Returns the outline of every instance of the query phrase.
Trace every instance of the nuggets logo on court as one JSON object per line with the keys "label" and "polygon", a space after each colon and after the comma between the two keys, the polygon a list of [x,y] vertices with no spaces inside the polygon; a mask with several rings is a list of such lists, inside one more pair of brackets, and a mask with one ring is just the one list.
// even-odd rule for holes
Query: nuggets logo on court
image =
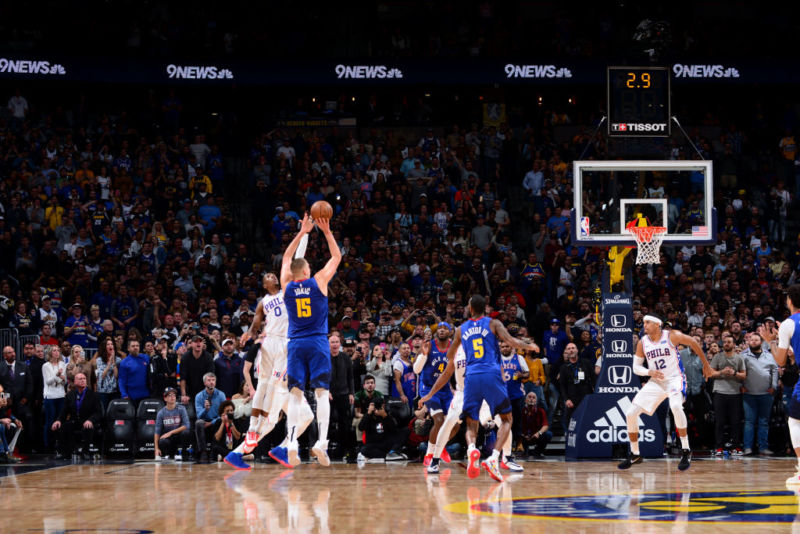
{"label": "nuggets logo on court", "polygon": [[465,513],[484,513],[541,519],[581,521],[619,521],[733,523],[761,524],[770,523],[793,523],[800,511],[800,497],[792,491],[777,491],[684,492],[661,493],[559,496],[513,499],[510,507],[508,501],[493,501],[474,503],[457,503],[448,507],[453,511]]}

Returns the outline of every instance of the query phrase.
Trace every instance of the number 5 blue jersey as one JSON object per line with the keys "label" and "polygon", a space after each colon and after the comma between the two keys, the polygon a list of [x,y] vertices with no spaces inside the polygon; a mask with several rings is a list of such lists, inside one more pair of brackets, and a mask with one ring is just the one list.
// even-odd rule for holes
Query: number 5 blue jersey
{"label": "number 5 blue jersey", "polygon": [[322,293],[315,279],[311,278],[306,280],[291,281],[287,284],[284,293],[284,300],[289,318],[288,335],[289,339],[319,335],[328,336],[328,297]]}
{"label": "number 5 blue jersey", "polygon": [[498,340],[490,329],[491,317],[482,317],[468,320],[461,325],[461,340],[466,356],[466,371],[465,376],[482,373],[494,373],[501,377],[500,350]]}

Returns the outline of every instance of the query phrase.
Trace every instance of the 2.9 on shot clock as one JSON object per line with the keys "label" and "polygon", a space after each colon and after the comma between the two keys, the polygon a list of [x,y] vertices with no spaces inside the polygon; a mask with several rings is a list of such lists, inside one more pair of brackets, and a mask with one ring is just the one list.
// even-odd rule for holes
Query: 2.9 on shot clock
{"label": "2.9 on shot clock", "polygon": [[670,70],[665,67],[646,67],[612,66],[607,68],[608,135],[612,137],[665,137],[671,134],[670,114]]}

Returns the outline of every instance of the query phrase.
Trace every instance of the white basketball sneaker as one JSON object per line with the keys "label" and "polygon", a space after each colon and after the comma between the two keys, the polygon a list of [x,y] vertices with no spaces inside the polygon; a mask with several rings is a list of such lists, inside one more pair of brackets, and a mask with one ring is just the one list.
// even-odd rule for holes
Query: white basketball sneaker
{"label": "white basketball sneaker", "polygon": [[330,466],[330,459],[327,453],[327,440],[324,442],[318,440],[311,449],[310,453],[317,458],[320,465],[325,466]]}

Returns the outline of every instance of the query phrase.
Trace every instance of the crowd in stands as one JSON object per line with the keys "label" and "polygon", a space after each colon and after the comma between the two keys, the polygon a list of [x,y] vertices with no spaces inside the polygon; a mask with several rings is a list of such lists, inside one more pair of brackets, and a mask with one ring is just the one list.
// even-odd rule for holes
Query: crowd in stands
{"label": "crowd in stands", "polygon": [[[376,414],[402,414],[395,424],[405,443],[423,442],[429,419],[415,404],[417,378],[410,367],[425,340],[443,323],[461,324],[469,294],[488,295],[492,313],[516,337],[536,339],[544,353],[517,355],[509,385],[515,407],[515,446],[540,453],[590,391],[601,348],[592,300],[604,262],[604,250],[572,245],[570,232],[571,162],[590,143],[589,157],[608,158],[606,143],[586,132],[560,144],[543,124],[517,128],[466,124],[430,129],[413,138],[388,130],[274,130],[254,138],[247,155],[248,175],[230,175],[217,140],[176,125],[175,131],[139,131],[105,114],[71,126],[41,104],[34,115],[23,93],[15,93],[0,117],[0,331],[12,333],[0,369],[6,407],[23,429],[19,445],[26,451],[52,451],[69,403],[62,400],[74,392],[93,391],[104,408],[115,398],[141,399],[175,394],[178,406],[191,406],[196,441],[230,448],[238,437],[227,430],[228,412],[243,419],[250,394],[243,383],[241,336],[249,327],[262,292],[261,275],[276,269],[301,216],[315,200],[326,199],[336,210],[331,226],[344,256],[338,275],[328,288],[332,353],[345,359],[332,383],[340,454],[350,454]],[[722,173],[714,204],[720,214],[717,246],[662,249],[661,264],[634,272],[634,318],[640,330],[642,314],[654,312],[697,339],[725,372],[710,385],[699,377],[688,352],[690,429],[694,447],[786,453],[787,432],[763,433],[764,417],[781,421],[785,401],[798,376],[796,362],[772,370],[768,344],[758,343],[758,327],[787,315],[782,296],[800,269],[800,239],[787,234],[787,210],[795,200],[797,147],[792,130],[756,141],[732,126],[692,130],[692,140]],[[233,183],[248,190],[252,209],[241,222],[232,219],[223,191]],[[327,258],[324,240],[313,231],[306,255],[314,270]],[[255,257],[245,240],[255,234],[271,253]],[[584,369],[582,385],[562,378],[565,365]],[[662,159],[678,158],[682,151],[665,144]],[[184,421],[180,409],[172,408],[171,422]],[[374,398],[380,395],[392,409],[385,413]],[[718,436],[703,434],[714,419]],[[398,446],[391,440],[383,444],[391,453]],[[691,206],[684,206],[678,217],[688,217]]]}

